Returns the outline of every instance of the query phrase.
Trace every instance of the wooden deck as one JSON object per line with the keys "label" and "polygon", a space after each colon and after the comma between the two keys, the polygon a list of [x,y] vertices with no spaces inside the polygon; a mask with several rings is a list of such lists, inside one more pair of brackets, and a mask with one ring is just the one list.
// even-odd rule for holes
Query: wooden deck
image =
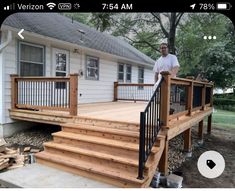
{"label": "wooden deck", "polygon": [[147,104],[146,102],[139,102],[133,103],[135,102],[129,102],[120,101],[116,102],[97,103],[91,104],[84,104],[78,105],[78,117],[86,117],[100,119],[111,121],[115,121],[133,123],[138,123],[139,125],[140,119],[140,112],[144,110]]}
{"label": "wooden deck", "polygon": [[[203,140],[203,121],[208,117],[207,132],[211,133],[211,123],[213,108],[212,98],[213,94],[213,83],[203,82],[190,79],[171,78],[169,72],[162,72],[163,79],[157,89],[153,90],[151,85],[137,84],[123,84],[114,83],[114,102],[95,103],[85,104],[77,104],[77,84],[76,75],[72,75],[67,78],[21,78],[12,76],[12,108],[9,112],[12,119],[58,125],[62,127],[61,131],[53,134],[53,141],[44,144],[44,151],[36,155],[37,162],[68,171],[73,173],[92,178],[122,187],[148,187],[156,170],[157,169],[166,175],[168,174],[168,165],[169,141],[176,136],[182,133],[184,136],[184,150],[190,153],[192,148],[191,139],[192,139],[191,132],[193,126],[198,124],[198,138]],[[182,96],[178,96],[179,99],[171,99],[171,94],[170,87],[178,84],[181,88]],[[37,99],[35,99],[34,91],[31,87],[33,83],[37,87],[46,87],[44,96],[41,91],[35,90],[37,94]],[[65,83],[65,90],[54,90],[51,92],[48,87],[54,87],[59,83]],[[149,86],[147,94],[143,94],[142,90]],[[22,88],[29,87],[29,92],[20,90]],[[46,97],[51,99],[42,99]],[[121,94],[119,91],[121,87]]]}
{"label": "wooden deck", "polygon": [[146,106],[147,102],[132,102],[118,101],[116,102],[105,102],[101,103],[81,104],[78,105],[78,112],[77,116],[71,116],[68,112],[64,111],[54,111],[42,109],[37,111],[32,110],[12,109],[10,111],[11,118],[15,119],[35,122],[48,123],[52,124],[59,125],[63,123],[69,123],[74,121],[74,120],[86,118],[89,119],[94,119],[106,121],[110,121],[128,123],[139,124],[140,120],[140,112],[143,111]]}

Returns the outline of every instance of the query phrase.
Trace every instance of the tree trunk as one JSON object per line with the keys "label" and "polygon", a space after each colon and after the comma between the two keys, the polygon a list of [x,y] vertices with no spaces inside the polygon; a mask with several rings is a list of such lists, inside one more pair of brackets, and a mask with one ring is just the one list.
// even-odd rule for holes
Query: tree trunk
{"label": "tree trunk", "polygon": [[175,24],[176,26],[176,13],[171,13],[170,18],[170,28],[168,38],[169,52],[173,54],[175,54],[175,40],[176,28]]}

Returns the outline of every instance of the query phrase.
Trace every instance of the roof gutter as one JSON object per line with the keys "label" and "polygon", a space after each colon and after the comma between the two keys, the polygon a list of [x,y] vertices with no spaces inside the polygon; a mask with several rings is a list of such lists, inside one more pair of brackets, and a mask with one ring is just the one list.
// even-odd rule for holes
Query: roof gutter
{"label": "roof gutter", "polygon": [[12,40],[12,31],[8,30],[7,37],[7,41],[2,43],[0,46],[0,54],[2,52],[5,47],[7,47]]}

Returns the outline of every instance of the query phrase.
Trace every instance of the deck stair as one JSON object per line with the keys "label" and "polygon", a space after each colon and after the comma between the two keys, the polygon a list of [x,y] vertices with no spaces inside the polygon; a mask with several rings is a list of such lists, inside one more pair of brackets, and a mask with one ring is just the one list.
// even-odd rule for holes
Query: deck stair
{"label": "deck stair", "polygon": [[36,155],[37,162],[43,164],[93,179],[111,184],[120,187],[148,187],[154,174],[163,151],[165,142],[165,137],[160,135],[158,137],[151,154],[145,166],[144,175],[144,180],[137,179],[138,171],[139,139],[139,131],[137,127],[133,126],[132,130],[130,124],[116,124],[113,122],[110,127],[110,123],[105,125],[102,121],[100,124],[97,120],[93,123],[89,120],[90,124],[84,120],[77,123],[67,123],[62,125],[62,131],[53,133],[53,141],[44,143],[44,150]]}

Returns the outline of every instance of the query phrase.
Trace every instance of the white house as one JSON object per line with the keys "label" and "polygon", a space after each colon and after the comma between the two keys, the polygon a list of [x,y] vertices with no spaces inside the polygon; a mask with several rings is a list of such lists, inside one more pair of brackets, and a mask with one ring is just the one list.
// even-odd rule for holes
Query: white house
{"label": "white house", "polygon": [[[78,82],[78,104],[97,102],[105,102],[113,100],[113,85],[115,81],[134,83],[153,83],[153,74],[152,70],[154,62],[153,60],[122,40],[108,34],[99,32],[92,28],[63,16],[55,13],[17,13],[8,17],[1,25],[0,48],[0,136],[8,136],[17,130],[30,125],[30,123],[14,121],[9,117],[9,110],[11,107],[11,91],[10,74],[17,74],[20,76],[65,76],[71,73],[78,73],[80,76]],[[24,29],[23,35],[25,39],[21,39],[17,33],[22,29]],[[13,125],[17,123],[17,128]]]}

